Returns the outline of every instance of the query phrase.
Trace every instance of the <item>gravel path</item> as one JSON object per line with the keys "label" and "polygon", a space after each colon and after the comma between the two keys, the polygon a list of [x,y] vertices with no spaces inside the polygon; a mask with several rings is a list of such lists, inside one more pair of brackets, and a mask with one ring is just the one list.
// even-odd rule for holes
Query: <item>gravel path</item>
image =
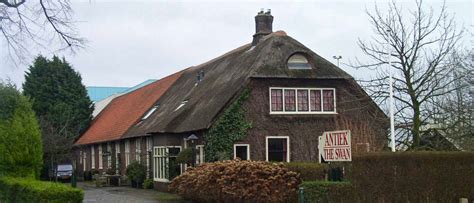
{"label": "gravel path", "polygon": [[[84,191],[84,198],[83,202],[86,203],[129,203],[127,202],[133,203],[137,202],[142,203],[159,203],[170,202],[168,201],[159,201],[161,195],[168,195],[165,193],[161,193],[155,190],[137,189],[125,186],[123,187],[104,187],[98,188],[91,183],[78,182],[78,188],[82,188]],[[171,201],[176,203],[178,201]]]}

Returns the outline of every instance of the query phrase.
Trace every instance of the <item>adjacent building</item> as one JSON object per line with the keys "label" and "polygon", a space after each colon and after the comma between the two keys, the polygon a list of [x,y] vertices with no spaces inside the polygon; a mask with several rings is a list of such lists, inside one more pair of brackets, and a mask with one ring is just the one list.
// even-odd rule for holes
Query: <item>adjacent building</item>
{"label": "adjacent building", "polygon": [[[349,74],[315,53],[282,31],[273,32],[272,28],[273,16],[268,12],[260,12],[255,18],[256,30],[251,43],[246,44],[201,65],[193,66],[113,99],[95,119],[90,127],[76,142],[78,160],[77,164],[79,171],[98,170],[123,174],[127,165],[134,161],[139,161],[148,167],[150,177],[158,186],[169,181],[176,175],[184,171],[186,166],[182,164],[175,164],[175,157],[183,150],[190,147],[195,148],[197,164],[222,158],[234,158],[282,162],[305,161],[318,161],[318,138],[324,131],[343,130],[351,130],[353,153],[382,150],[387,145],[387,117]],[[242,122],[249,127],[243,129],[232,124],[236,122]],[[212,140],[223,138],[218,146]],[[190,135],[196,136],[198,140],[189,140]]]}

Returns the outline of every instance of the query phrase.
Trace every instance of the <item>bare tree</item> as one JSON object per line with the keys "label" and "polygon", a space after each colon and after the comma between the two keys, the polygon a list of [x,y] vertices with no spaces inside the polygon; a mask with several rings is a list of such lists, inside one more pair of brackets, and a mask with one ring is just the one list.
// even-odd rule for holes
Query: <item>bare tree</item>
{"label": "bare tree", "polygon": [[[404,145],[412,149],[419,147],[421,134],[420,128],[424,123],[428,123],[434,117],[433,112],[429,110],[435,99],[456,90],[456,87],[451,85],[464,76],[452,77],[445,77],[454,73],[449,57],[458,47],[464,30],[457,29],[453,16],[448,13],[444,4],[436,13],[433,8],[426,9],[420,0],[410,9],[403,8],[394,2],[388,3],[388,11],[382,13],[376,5],[373,13],[367,12],[375,34],[368,43],[359,39],[358,44],[364,54],[369,57],[370,63],[363,63],[357,60],[356,68],[366,68],[377,71],[373,79],[361,82],[370,95],[380,103],[385,103],[389,97],[388,78],[391,70],[393,77],[393,82],[395,105],[395,122],[398,129],[396,137],[398,147]],[[391,60],[390,70],[385,67]]]}
{"label": "bare tree", "polygon": [[65,50],[75,53],[77,49],[85,47],[86,40],[80,37],[74,26],[74,22],[72,18],[73,11],[68,0],[36,0],[32,1],[22,0],[0,0],[0,32],[3,37],[7,51],[7,56],[13,63],[17,65],[26,61],[30,56],[30,49],[37,48],[56,51]]}

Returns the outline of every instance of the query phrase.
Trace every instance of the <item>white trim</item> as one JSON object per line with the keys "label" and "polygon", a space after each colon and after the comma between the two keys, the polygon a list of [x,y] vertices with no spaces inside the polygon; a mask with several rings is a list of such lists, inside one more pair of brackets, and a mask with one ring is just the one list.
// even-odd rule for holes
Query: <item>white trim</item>
{"label": "white trim", "polygon": [[196,165],[201,165],[199,164],[205,163],[204,146],[205,145],[196,145],[197,154],[196,152],[197,157],[196,161],[197,161]]}
{"label": "white trim", "polygon": [[[269,87],[269,111],[271,115],[276,115],[280,114],[284,115],[293,114],[339,114],[337,113],[336,104],[336,88],[306,88],[286,87]],[[271,92],[273,89],[282,90],[282,111],[272,111],[272,97]],[[321,111],[311,111],[310,94],[311,89],[312,90],[318,90],[321,92],[320,97]],[[308,111],[299,111],[298,108],[298,90],[307,90],[308,92]],[[295,111],[286,111],[285,104],[285,90],[295,90]],[[333,99],[334,105],[333,103],[334,109],[333,111],[324,111],[323,100],[324,99],[323,90],[332,90],[334,98]]]}
{"label": "white trim", "polygon": [[266,161],[270,161],[268,159],[268,139],[287,139],[287,161],[285,162],[290,162],[290,140],[289,136],[266,136],[265,139],[265,151]]}
{"label": "white trim", "polygon": [[247,160],[251,160],[250,155],[250,145],[248,144],[234,144],[234,148],[233,146],[234,152],[233,150],[234,159],[238,158],[236,156],[236,148],[239,146],[243,146],[247,147]]}

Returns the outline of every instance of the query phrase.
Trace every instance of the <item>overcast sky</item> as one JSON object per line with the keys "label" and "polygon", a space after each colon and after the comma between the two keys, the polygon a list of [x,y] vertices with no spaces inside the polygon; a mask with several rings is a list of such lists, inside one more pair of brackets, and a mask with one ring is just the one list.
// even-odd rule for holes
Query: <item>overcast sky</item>
{"label": "overcast sky", "polygon": [[[87,86],[132,86],[148,79],[158,79],[187,67],[203,63],[237,47],[250,42],[255,31],[254,17],[261,8],[270,8],[274,19],[273,30],[283,30],[289,35],[302,43],[324,58],[336,63],[332,56],[339,55],[343,57],[341,64],[362,54],[357,46],[357,39],[369,40],[372,32],[365,10],[373,10],[375,1],[327,1],[305,2],[271,1],[220,2],[154,1],[107,1],[91,0],[89,1],[73,1],[72,6],[75,12],[75,19],[81,22],[77,24],[81,35],[89,41],[87,50],[79,51],[75,56],[61,52],[57,55],[64,56],[83,77],[83,83]],[[451,14],[455,14],[457,23],[466,27],[472,26],[474,6],[471,0],[452,0],[447,2],[448,10]],[[24,81],[24,71],[28,69],[26,65],[15,67],[5,60],[5,56],[0,56],[0,78],[9,78],[19,85]],[[358,79],[368,73],[341,65],[343,69]],[[425,4],[436,9],[441,6],[441,1],[426,1]],[[413,1],[405,1],[401,4],[405,8],[413,7]],[[42,50],[32,54],[41,54],[51,57],[53,53]],[[382,11],[386,5],[385,1],[377,1]],[[5,47],[1,47],[1,54],[5,54]],[[468,44],[471,39],[466,38],[464,43]]]}

